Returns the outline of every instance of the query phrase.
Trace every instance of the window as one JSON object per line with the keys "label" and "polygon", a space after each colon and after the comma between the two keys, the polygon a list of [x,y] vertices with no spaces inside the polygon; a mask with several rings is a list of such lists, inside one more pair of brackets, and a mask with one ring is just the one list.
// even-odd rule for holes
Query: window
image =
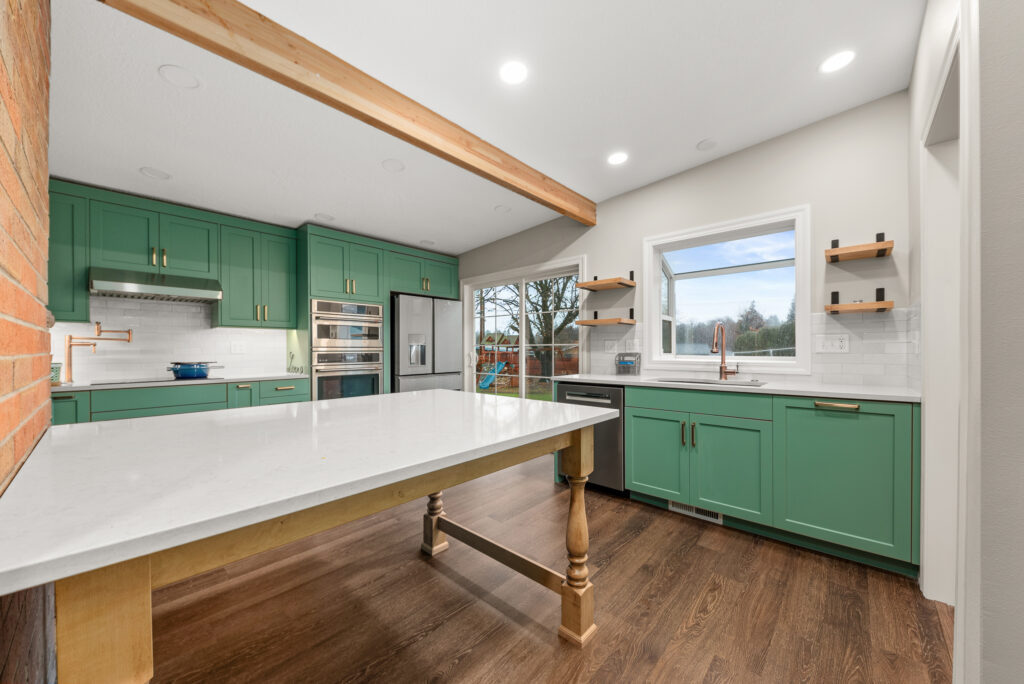
{"label": "window", "polygon": [[579,299],[576,273],[542,278],[524,278],[474,290],[474,305],[475,391],[545,400],[552,400],[553,377],[579,373]]}
{"label": "window", "polygon": [[718,358],[710,353],[716,322],[725,325],[727,361],[754,371],[806,372],[808,349],[804,340],[808,326],[808,297],[804,273],[807,268],[805,239],[806,209],[646,240],[660,296],[655,304],[658,329],[653,332],[652,367],[681,367],[706,368]]}

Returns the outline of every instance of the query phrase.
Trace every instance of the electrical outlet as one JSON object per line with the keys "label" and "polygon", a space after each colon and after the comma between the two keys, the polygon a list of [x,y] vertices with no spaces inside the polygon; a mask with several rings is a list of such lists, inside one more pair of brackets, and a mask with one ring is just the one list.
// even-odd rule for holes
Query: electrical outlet
{"label": "electrical outlet", "polygon": [[616,343],[613,341],[605,341],[604,346],[605,353],[616,353]]}
{"label": "electrical outlet", "polygon": [[850,349],[849,334],[820,334],[815,336],[815,351],[819,353],[849,353]]}
{"label": "electrical outlet", "polygon": [[246,347],[244,342],[240,341],[232,341],[230,345],[230,354],[246,354]]}

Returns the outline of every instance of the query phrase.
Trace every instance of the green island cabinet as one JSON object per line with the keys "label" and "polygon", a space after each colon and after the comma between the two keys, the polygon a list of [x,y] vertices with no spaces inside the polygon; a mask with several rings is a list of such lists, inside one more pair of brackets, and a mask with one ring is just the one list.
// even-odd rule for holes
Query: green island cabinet
{"label": "green island cabinet", "polygon": [[308,241],[309,292],[312,297],[318,297],[370,302],[382,302],[387,296],[384,285],[383,249],[318,234],[309,234]]}
{"label": "green island cabinet", "polygon": [[445,262],[398,252],[388,252],[387,257],[388,280],[392,291],[419,294],[426,294],[437,297],[458,299],[459,295],[458,290],[458,264]]}
{"label": "green island cabinet", "polygon": [[295,328],[297,324],[297,249],[295,236],[270,233],[225,225],[221,229],[221,285],[223,289],[223,300],[215,304],[214,320],[221,326],[274,328]]}
{"label": "green island cabinet", "polygon": [[771,398],[757,395],[639,388],[626,388],[625,430],[626,487],[633,491],[722,513],[753,522],[770,524],[772,515],[772,441]]}

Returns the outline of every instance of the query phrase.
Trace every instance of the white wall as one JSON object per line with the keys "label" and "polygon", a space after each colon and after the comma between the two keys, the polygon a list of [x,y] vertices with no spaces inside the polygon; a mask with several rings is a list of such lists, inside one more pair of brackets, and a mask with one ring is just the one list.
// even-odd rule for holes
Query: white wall
{"label": "white wall", "polygon": [[[78,383],[112,380],[172,377],[166,369],[170,361],[216,361],[226,367],[210,372],[217,377],[263,376],[284,374],[287,365],[285,329],[211,328],[211,308],[210,304],[136,300],[107,297],[90,297],[90,318],[103,324],[104,329],[133,329],[133,343],[98,342],[95,355],[86,347],[75,347],[74,352],[74,381]],[[64,362],[64,344],[66,334],[92,337],[96,333],[92,324],[59,322],[51,329],[51,351],[54,362]]]}

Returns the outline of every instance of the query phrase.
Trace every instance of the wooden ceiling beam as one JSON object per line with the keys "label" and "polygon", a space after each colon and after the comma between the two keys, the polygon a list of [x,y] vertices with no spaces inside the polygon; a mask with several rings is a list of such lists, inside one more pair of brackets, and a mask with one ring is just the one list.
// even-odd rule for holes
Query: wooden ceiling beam
{"label": "wooden ceiling beam", "polygon": [[235,0],[98,0],[110,6],[258,73],[530,199],[588,226],[596,224],[596,204],[452,122],[342,60],[338,57]]}

